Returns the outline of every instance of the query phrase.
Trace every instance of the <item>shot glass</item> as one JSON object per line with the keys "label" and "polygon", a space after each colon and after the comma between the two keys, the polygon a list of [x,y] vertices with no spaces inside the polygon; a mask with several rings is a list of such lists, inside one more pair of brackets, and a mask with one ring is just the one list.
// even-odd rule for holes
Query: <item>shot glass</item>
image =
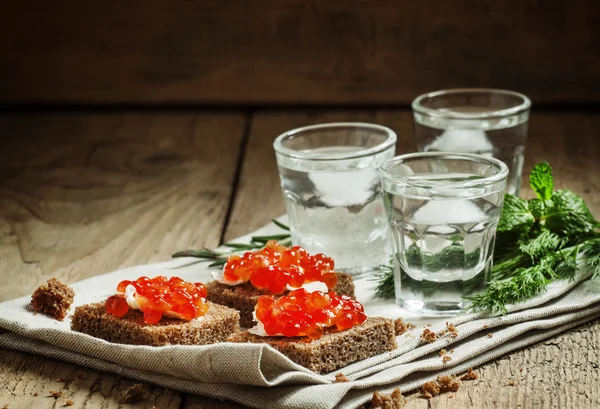
{"label": "shot glass", "polygon": [[465,88],[467,89],[452,89],[433,92],[419,96],[412,103],[415,125],[415,132],[418,150],[428,152],[456,152],[471,153],[494,157],[506,163],[509,169],[506,192],[519,196],[527,135],[528,121],[531,103],[525,95],[512,91],[493,89]]}
{"label": "shot glass", "polygon": [[496,228],[501,214],[508,170],[504,163],[494,158],[472,154],[427,152],[402,155],[385,162],[381,169],[385,205],[390,224],[393,245],[394,275],[396,301],[400,306],[425,315],[450,316],[458,314],[470,305],[465,298],[485,289],[492,265]]}
{"label": "shot glass", "polygon": [[277,137],[274,144],[281,183],[290,224],[292,243],[304,247],[309,253],[322,253],[334,259],[336,270],[355,275],[363,274],[386,262],[390,252],[387,248],[388,227],[378,170],[384,161],[393,157],[395,152],[396,134],[386,127],[364,123],[328,123],[290,130]]}

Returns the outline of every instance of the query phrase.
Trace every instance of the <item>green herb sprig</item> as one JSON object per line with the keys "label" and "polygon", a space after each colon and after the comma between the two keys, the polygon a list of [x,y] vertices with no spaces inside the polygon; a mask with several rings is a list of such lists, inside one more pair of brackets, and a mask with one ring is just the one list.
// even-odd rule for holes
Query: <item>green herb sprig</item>
{"label": "green herb sprig", "polygon": [[[594,218],[582,198],[567,189],[554,190],[554,181],[551,167],[547,162],[541,162],[534,167],[530,174],[530,186],[537,197],[528,201],[509,194],[505,195],[503,210],[497,229],[494,263],[491,274],[491,282],[484,292],[469,298],[472,302],[472,310],[488,310],[494,312],[507,313],[506,306],[532,297],[545,291],[550,282],[560,279],[572,279],[577,272],[577,259],[591,270],[593,278],[600,278],[600,223]],[[376,292],[379,297],[388,298],[394,296],[393,269],[389,266],[380,270]]]}
{"label": "green herb sprig", "polygon": [[236,252],[258,250],[264,248],[267,242],[271,240],[277,241],[282,245],[287,246],[291,244],[291,237],[288,226],[274,219],[273,218],[272,222],[287,233],[261,236],[252,236],[249,243],[226,243],[222,245],[231,249],[231,251],[219,252],[206,248],[198,250],[194,249],[185,250],[174,253],[171,257],[193,257],[202,259],[206,261],[211,261],[208,267],[219,267],[225,264],[229,256],[238,253]]}

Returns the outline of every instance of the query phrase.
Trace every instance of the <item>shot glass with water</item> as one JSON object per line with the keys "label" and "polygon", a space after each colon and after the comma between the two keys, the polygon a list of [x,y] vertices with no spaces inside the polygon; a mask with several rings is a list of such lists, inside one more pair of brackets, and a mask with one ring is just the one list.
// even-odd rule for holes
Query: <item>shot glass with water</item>
{"label": "shot glass with water", "polygon": [[414,153],[396,157],[384,163],[381,170],[385,204],[392,232],[395,288],[396,302],[402,307],[428,315],[450,316],[458,314],[469,305],[465,298],[481,291],[486,287],[492,265],[496,228],[501,214],[508,170],[504,163],[496,159],[479,155],[452,153]]}
{"label": "shot glass with water", "polygon": [[470,153],[494,157],[506,163],[509,169],[506,192],[519,196],[531,101],[524,95],[516,92],[504,90],[470,88],[472,89],[452,89],[433,92],[419,96],[412,103],[415,125],[415,133],[418,150],[428,152],[444,151]]}
{"label": "shot glass with water", "polygon": [[323,253],[334,259],[336,270],[358,275],[374,269],[389,260],[390,251],[387,241],[389,229],[382,196],[379,168],[385,160],[392,158],[395,152],[396,134],[386,127],[363,123],[329,123],[290,130],[279,136],[274,143],[280,178],[290,225],[292,244],[301,246],[311,253]]}

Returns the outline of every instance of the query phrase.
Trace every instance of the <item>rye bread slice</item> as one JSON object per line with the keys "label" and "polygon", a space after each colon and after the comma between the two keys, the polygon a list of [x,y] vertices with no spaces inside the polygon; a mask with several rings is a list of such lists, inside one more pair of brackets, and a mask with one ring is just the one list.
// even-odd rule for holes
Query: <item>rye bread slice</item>
{"label": "rye bread slice", "polygon": [[225,341],[229,335],[238,330],[239,313],[231,308],[210,303],[209,311],[199,320],[188,321],[164,317],[156,324],[146,324],[143,320],[143,312],[130,309],[125,316],[118,318],[105,312],[104,302],[81,306],[76,308],[71,321],[71,329],[80,332],[115,343],[142,345],[161,346],[174,344],[187,345],[205,345]]}
{"label": "rye bread slice", "polygon": [[[254,324],[252,314],[259,297],[263,295],[272,294],[267,290],[259,290],[254,287],[248,282],[243,284],[232,286],[220,283],[216,281],[212,281],[207,284],[208,295],[207,298],[211,302],[233,308],[240,312],[240,326],[243,328],[251,328]],[[343,273],[336,273],[338,279],[338,283],[334,289],[336,293],[350,296],[354,299],[354,284],[351,276]],[[285,295],[285,292],[280,295]]]}
{"label": "rye bread slice", "polygon": [[393,350],[397,347],[393,321],[385,318],[373,317],[368,319],[360,325],[344,331],[339,331],[329,328],[319,340],[311,340],[305,337],[295,337],[291,338],[279,337],[263,337],[252,334],[246,331],[232,334],[227,341],[232,342],[266,343],[282,353],[295,362],[317,373],[327,373],[361,360]]}

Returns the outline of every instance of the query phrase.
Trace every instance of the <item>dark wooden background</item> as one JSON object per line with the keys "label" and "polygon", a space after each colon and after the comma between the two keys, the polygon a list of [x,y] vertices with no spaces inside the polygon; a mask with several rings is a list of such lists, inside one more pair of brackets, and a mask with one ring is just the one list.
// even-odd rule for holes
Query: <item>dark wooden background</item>
{"label": "dark wooden background", "polygon": [[528,94],[537,105],[597,103],[600,99],[600,7],[597,0],[506,0],[481,1],[329,0],[106,0],[100,1],[58,0],[54,1],[8,0],[0,1],[0,104],[125,104],[278,105],[311,104],[330,105],[408,104],[417,94],[441,88],[475,86],[515,89]]}

